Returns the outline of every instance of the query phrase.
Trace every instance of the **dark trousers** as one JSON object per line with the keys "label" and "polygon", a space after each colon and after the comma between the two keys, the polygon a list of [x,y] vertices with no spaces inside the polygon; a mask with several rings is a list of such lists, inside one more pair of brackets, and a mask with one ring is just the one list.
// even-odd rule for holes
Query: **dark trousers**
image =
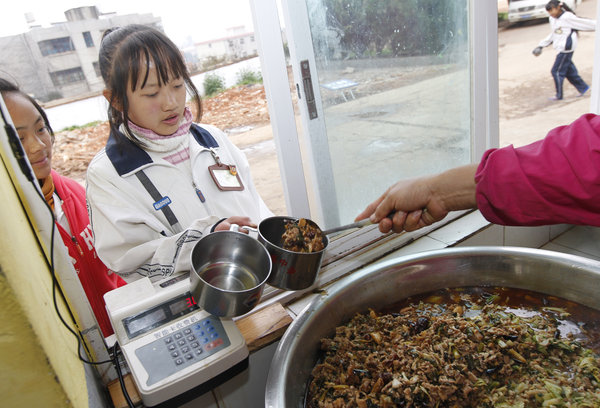
{"label": "dark trousers", "polygon": [[551,71],[552,76],[554,80],[556,91],[556,99],[563,99],[563,83],[565,78],[581,93],[585,92],[588,88],[588,86],[582,78],[580,77],[576,68],[572,61],[573,52],[568,53],[558,53]]}

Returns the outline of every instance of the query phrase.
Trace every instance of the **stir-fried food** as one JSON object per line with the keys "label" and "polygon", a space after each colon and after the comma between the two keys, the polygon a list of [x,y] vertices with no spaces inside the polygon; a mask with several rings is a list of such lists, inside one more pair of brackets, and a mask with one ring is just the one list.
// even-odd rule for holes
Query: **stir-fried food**
{"label": "stir-fried food", "polygon": [[[600,407],[600,356],[581,342],[581,332],[568,334],[561,320],[567,312],[561,308],[543,307],[538,310],[516,309],[496,304],[492,296],[481,300],[477,297],[462,293],[461,302],[453,304],[413,303],[404,307],[397,313],[380,314],[373,311],[357,315],[347,324],[336,328],[335,337],[321,340],[324,357],[313,370],[306,403],[307,407],[361,407],[505,407]],[[576,331],[585,329],[575,324]]]}
{"label": "stir-fried food", "polygon": [[288,222],[285,226],[285,231],[282,237],[282,247],[287,250],[295,252],[302,252],[306,253],[322,251],[324,247],[322,232],[319,227],[303,218],[299,218],[298,222]]}

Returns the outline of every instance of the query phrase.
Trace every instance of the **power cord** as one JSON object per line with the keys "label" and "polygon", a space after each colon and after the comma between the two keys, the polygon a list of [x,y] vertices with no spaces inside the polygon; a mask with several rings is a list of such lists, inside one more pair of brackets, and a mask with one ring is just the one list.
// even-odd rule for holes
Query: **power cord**
{"label": "power cord", "polygon": [[120,350],[120,345],[116,341],[113,347],[113,363],[116,369],[118,377],[122,392],[125,398],[127,403],[130,408],[134,408],[135,407],[128,394],[122,373],[118,358],[118,354]]}
{"label": "power cord", "polygon": [[54,241],[56,226],[55,228],[56,218],[54,212],[43,196],[42,196],[36,188],[51,215],[52,221],[51,243],[50,254],[51,261],[50,264],[51,272],[53,283],[52,288],[53,302],[55,310],[60,320],[66,329],[74,335],[77,340],[77,350],[78,358],[84,363],[92,365],[99,365],[112,362],[112,360],[107,360],[96,362],[84,359],[81,354],[82,342],[80,335],[72,329],[64,319],[60,312],[57,304],[56,293],[57,293],[58,281],[56,274],[54,263]]}

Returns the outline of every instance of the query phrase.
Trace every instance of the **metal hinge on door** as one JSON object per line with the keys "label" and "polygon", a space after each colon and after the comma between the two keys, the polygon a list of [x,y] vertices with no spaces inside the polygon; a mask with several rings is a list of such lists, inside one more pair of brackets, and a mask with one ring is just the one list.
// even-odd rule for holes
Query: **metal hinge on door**
{"label": "metal hinge on door", "polygon": [[302,79],[305,96],[306,103],[310,120],[314,119],[318,117],[315,100],[313,89],[311,76],[309,64],[308,60],[304,60],[300,62]]}

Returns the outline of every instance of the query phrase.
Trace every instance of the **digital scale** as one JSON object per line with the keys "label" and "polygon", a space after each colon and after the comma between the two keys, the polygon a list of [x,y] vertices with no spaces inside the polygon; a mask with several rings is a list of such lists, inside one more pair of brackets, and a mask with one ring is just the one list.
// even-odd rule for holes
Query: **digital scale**
{"label": "digital scale", "polygon": [[143,278],[106,293],[104,297],[107,311],[118,342],[145,406],[151,407],[175,397],[210,380],[248,358],[248,350],[244,339],[234,322],[214,316],[198,307],[191,294],[189,274],[185,274],[153,284],[148,278]]}

